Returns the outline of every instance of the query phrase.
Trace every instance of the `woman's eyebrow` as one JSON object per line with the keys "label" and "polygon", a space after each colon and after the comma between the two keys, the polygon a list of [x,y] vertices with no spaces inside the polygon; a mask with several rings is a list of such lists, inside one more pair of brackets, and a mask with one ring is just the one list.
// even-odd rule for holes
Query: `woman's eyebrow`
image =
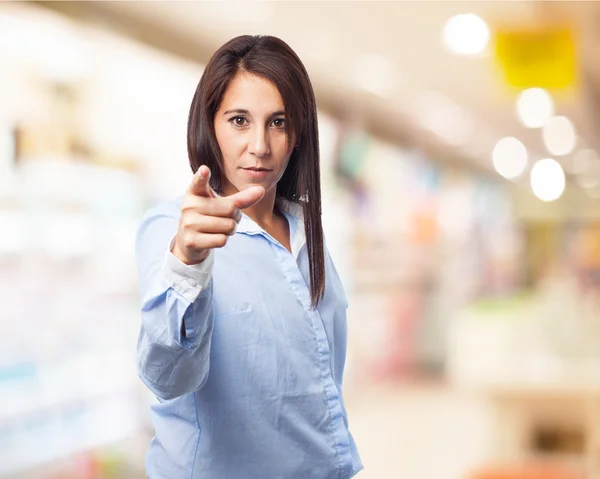
{"label": "woman's eyebrow", "polygon": [[224,112],[223,111],[223,115],[226,115],[234,113],[239,114],[244,114],[248,115],[249,113],[249,111],[244,109],[232,109]]}
{"label": "woman's eyebrow", "polygon": [[[223,115],[236,114],[250,115],[249,111],[245,109],[231,109],[224,112],[223,111]],[[284,116],[286,111],[282,110],[278,110],[270,115],[270,117],[280,116]]]}

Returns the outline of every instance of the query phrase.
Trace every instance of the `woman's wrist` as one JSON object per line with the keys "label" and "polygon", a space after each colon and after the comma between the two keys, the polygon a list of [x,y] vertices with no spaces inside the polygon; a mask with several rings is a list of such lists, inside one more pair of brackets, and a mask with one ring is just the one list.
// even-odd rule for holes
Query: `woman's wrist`
{"label": "woman's wrist", "polygon": [[193,258],[190,257],[181,250],[178,245],[177,240],[175,240],[175,243],[172,249],[171,253],[178,259],[183,263],[190,266],[202,263],[208,256],[210,250],[207,249],[203,250]]}

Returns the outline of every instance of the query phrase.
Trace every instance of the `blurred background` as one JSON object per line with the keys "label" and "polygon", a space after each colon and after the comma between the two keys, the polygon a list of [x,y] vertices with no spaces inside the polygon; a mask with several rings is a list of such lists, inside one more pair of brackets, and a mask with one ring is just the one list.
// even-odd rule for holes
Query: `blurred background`
{"label": "blurred background", "polygon": [[319,107],[324,232],[349,296],[349,345],[345,389],[350,423],[366,468],[359,478],[453,479],[600,478],[600,92],[600,2],[345,2],[222,1],[214,2],[40,2],[0,2],[0,476],[4,479],[143,479],[144,455],[153,432],[148,409],[154,400],[135,375],[135,349],[140,322],[133,239],[140,216],[150,205],[183,194],[191,178],[186,151],[186,116],[197,83],[210,56],[225,41],[241,33],[274,34],[286,40],[303,59],[314,84]]}

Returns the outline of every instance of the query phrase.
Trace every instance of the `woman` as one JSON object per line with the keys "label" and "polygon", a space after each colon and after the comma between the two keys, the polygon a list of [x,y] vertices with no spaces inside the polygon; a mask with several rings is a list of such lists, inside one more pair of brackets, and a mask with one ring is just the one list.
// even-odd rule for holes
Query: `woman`
{"label": "woman", "polygon": [[324,242],[321,221],[318,135],[315,99],[308,75],[297,55],[280,39],[268,36],[240,36],[218,49],[207,65],[193,98],[188,125],[188,153],[194,177],[184,197],[152,209],[142,220],[136,243],[142,298],[142,323],[138,346],[138,369],[141,379],[160,401],[151,410],[156,431],[146,459],[149,479],[350,478],[363,468],[348,426],[342,394],[342,379],[346,349],[346,296]]}

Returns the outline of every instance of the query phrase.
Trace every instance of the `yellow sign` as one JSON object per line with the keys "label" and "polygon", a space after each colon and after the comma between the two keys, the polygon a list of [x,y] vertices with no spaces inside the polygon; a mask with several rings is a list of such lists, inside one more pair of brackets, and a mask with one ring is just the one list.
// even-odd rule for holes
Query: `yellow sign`
{"label": "yellow sign", "polygon": [[505,78],[509,85],[520,88],[539,87],[553,89],[561,89],[573,86],[576,79],[576,57],[574,36],[572,30],[566,27],[541,27],[526,29],[500,29],[495,32],[495,45],[496,57],[503,71]]}

